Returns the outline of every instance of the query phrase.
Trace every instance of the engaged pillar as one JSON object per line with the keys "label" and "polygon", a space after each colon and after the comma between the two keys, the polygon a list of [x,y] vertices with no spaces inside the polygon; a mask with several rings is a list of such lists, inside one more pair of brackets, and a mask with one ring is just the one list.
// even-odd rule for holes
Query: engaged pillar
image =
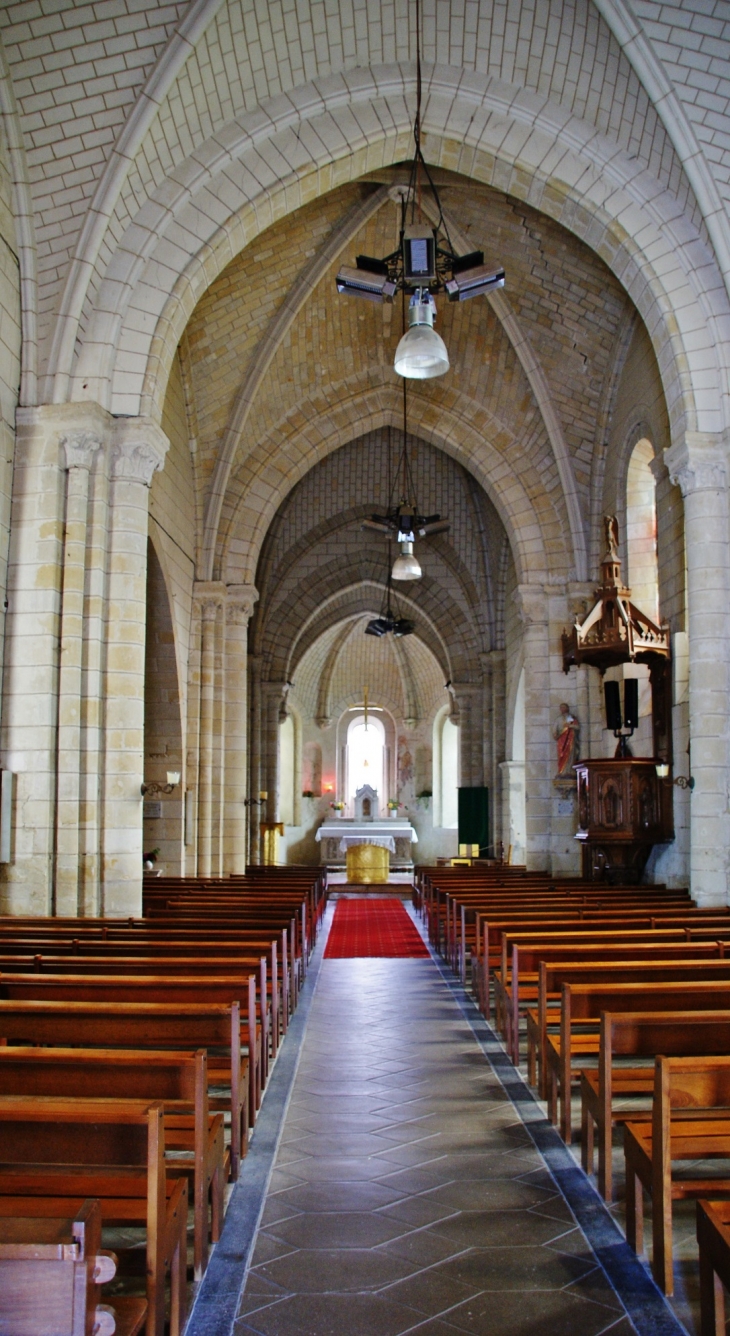
{"label": "engaged pillar", "polygon": [[730,652],[727,603],[730,586],[730,557],[728,523],[726,445],[723,438],[707,433],[691,433],[664,454],[672,482],[680,486],[684,502],[689,644],[690,767],[695,783],[690,800],[690,865],[692,897],[701,905],[728,903],[728,850],[730,838],[730,817],[728,813],[728,656]]}
{"label": "engaged pillar", "polygon": [[247,811],[244,802],[248,794],[247,773],[248,769],[247,668],[248,625],[259,592],[251,585],[228,585],[226,591],[225,665],[226,718],[225,743],[224,828],[224,870],[233,873],[245,873],[247,858]]}
{"label": "engaged pillar", "polygon": [[142,896],[142,795],[144,752],[144,694],[148,512],[149,490],[154,473],[162,468],[169,443],[161,429],[149,419],[123,419],[114,423],[108,573],[107,635],[105,682],[105,798],[102,877],[102,912],[109,917],[141,914]]}

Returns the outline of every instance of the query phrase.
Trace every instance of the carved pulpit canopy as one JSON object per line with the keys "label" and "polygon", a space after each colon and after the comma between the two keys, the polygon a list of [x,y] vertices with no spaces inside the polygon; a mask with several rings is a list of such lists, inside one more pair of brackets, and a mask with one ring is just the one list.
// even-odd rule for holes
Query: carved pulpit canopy
{"label": "carved pulpit canopy", "polygon": [[378,792],[366,784],[356,791],[354,802],[355,821],[371,821],[379,817],[379,807]]}
{"label": "carved pulpit canopy", "polygon": [[669,660],[670,652],[670,634],[668,624],[658,625],[631,601],[631,590],[622,583],[621,562],[618,555],[619,530],[616,516],[605,516],[606,553],[601,563],[601,583],[595,592],[597,601],[587,616],[562,634],[563,667],[566,674],[573,665],[588,664],[598,667],[602,672],[616,664],[630,662],[656,663],[657,659]]}

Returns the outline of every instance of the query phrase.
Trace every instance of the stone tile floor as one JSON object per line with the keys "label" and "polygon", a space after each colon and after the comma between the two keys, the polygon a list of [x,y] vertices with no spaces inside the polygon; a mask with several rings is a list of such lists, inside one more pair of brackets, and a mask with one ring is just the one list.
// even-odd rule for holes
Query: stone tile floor
{"label": "stone tile floor", "polygon": [[494,1336],[627,1336],[635,1330],[499,1080],[490,1068],[436,966],[429,960],[323,960],[235,1330],[237,1336],[393,1336],[411,1331],[433,1336],[464,1332]]}

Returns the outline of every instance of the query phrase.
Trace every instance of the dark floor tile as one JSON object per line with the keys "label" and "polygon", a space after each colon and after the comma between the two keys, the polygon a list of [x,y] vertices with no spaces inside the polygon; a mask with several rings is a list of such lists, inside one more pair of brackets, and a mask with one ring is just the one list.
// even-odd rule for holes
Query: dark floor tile
{"label": "dark floor tile", "polygon": [[[473,1249],[439,1265],[437,1269],[447,1277],[481,1290],[550,1290],[563,1288],[583,1277],[596,1263],[567,1255],[558,1255],[546,1248],[529,1245]],[[292,1259],[286,1258],[273,1264],[284,1275]],[[276,1283],[284,1283],[279,1275],[275,1275]]]}
{"label": "dark floor tile", "polygon": [[333,1292],[378,1290],[412,1273],[414,1268],[404,1259],[386,1255],[375,1248],[332,1250],[299,1250],[277,1260],[263,1263],[257,1270],[267,1280],[293,1293]]}
{"label": "dark floor tile", "polygon": [[456,1213],[441,1203],[434,1200],[431,1193],[404,1197],[392,1205],[384,1207],[381,1213],[388,1218],[394,1218],[418,1226],[424,1226],[447,1218]]}
{"label": "dark floor tile", "polygon": [[438,1230],[438,1226],[434,1229],[414,1228],[380,1247],[382,1252],[404,1258],[416,1267],[429,1267],[450,1257],[462,1249]]}
{"label": "dark floor tile", "polygon": [[534,1290],[526,1293],[509,1292],[481,1294],[444,1314],[444,1320],[472,1336],[600,1336],[610,1325],[605,1308],[561,1291]]}
{"label": "dark floor tile", "polygon": [[299,1294],[263,1310],[248,1319],[248,1325],[236,1328],[236,1336],[249,1336],[252,1332],[259,1336],[397,1336],[411,1329],[417,1319],[416,1312],[376,1295],[369,1294],[345,1295],[334,1294],[306,1295]]}
{"label": "dark floor tile", "polygon": [[382,1292],[387,1297],[411,1307],[425,1315],[435,1317],[479,1292],[481,1288],[468,1283],[464,1284],[433,1269],[427,1269],[392,1285]]}
{"label": "dark floor tile", "polygon": [[375,1180],[384,1176],[384,1167],[382,1162],[376,1158],[321,1155],[317,1157],[311,1157],[297,1166],[297,1175],[303,1181],[311,1183],[328,1181],[337,1182],[354,1182]]}
{"label": "dark floor tile", "polygon": [[483,1180],[452,1182],[437,1188],[433,1194],[436,1199],[454,1209],[492,1211],[524,1210],[551,1200],[544,1189],[532,1187],[517,1180],[487,1179]]}
{"label": "dark floor tile", "polygon": [[293,1251],[291,1246],[274,1235],[268,1233],[265,1229],[260,1229],[257,1236],[252,1261],[252,1266],[282,1257]]}
{"label": "dark floor tile", "polygon": [[310,1212],[355,1211],[378,1210],[407,1200],[406,1196],[396,1188],[379,1182],[327,1182],[319,1184],[305,1184],[298,1186],[283,1194],[284,1201],[302,1211]]}
{"label": "dark floor tile", "polygon": [[261,1217],[261,1226],[265,1228],[266,1226],[299,1214],[298,1210],[293,1207],[286,1193],[278,1193],[267,1197]]}
{"label": "dark floor tile", "polygon": [[[529,1245],[543,1245],[559,1238],[565,1231],[564,1224],[521,1210],[466,1210],[433,1227],[435,1231],[441,1236],[462,1247],[488,1248],[503,1246],[523,1247]],[[588,1254],[592,1264],[593,1256],[588,1249]]]}
{"label": "dark floor tile", "polygon": [[292,1246],[299,1248],[322,1249],[371,1248],[395,1238],[407,1228],[402,1222],[390,1221],[381,1214],[371,1211],[349,1211],[343,1212],[300,1214],[294,1218],[271,1227],[269,1231]]}

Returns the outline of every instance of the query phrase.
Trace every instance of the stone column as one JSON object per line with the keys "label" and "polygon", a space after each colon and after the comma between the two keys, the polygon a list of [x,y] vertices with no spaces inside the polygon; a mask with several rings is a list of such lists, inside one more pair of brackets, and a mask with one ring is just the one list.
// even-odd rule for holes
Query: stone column
{"label": "stone column", "polygon": [[492,811],[492,837],[495,857],[498,856],[500,843],[505,843],[503,820],[502,781],[502,764],[505,758],[506,745],[505,690],[505,655],[503,650],[493,650],[489,655],[491,666],[491,729],[489,742],[491,757],[491,770],[493,787],[491,807]]}
{"label": "stone column", "polygon": [[460,787],[480,786],[482,782],[483,774],[481,759],[483,722],[482,717],[482,707],[483,689],[481,684],[469,683],[454,683],[453,690],[458,703],[460,734]]}
{"label": "stone column", "polygon": [[194,598],[200,609],[201,631],[199,761],[198,802],[198,875],[208,877],[212,875],[214,847],[213,812],[215,735],[214,730],[217,620],[225,598],[225,585],[221,582],[197,582],[194,587]]}
{"label": "stone column", "polygon": [[525,761],[504,761],[499,764],[502,780],[502,833],[504,860],[520,864],[526,859],[526,833],[521,827],[516,817],[520,812],[524,803],[525,791]]}
{"label": "stone column", "polygon": [[107,637],[104,691],[105,721],[104,825],[102,871],[102,912],[109,917],[136,915],[141,912],[142,872],[142,795],[144,756],[144,692],[148,518],[149,489],[154,472],[162,468],[169,441],[159,427],[150,419],[118,419],[114,424],[108,575]]}
{"label": "stone column", "polygon": [[260,859],[260,842],[259,823],[263,810],[258,803],[259,794],[262,790],[262,704],[261,681],[261,655],[254,654],[249,657],[251,671],[250,686],[250,749],[249,794],[252,804],[247,809],[248,843],[248,861],[252,864],[257,864]]}
{"label": "stone column", "polygon": [[55,911],[60,916],[74,916],[83,912],[81,871],[83,850],[81,844],[82,726],[82,679],[84,670],[85,588],[90,472],[103,443],[99,433],[74,430],[61,438],[67,472],[62,577],[58,703]]}
{"label": "stone column", "polygon": [[[60,438],[87,431],[104,439],[109,430],[110,418],[97,404],[18,408],[7,591],[2,742],[2,767],[16,775],[11,863],[0,867],[0,912],[45,915],[55,912],[56,832],[59,650],[66,473]],[[74,560],[79,558],[74,541]],[[73,500],[72,512],[79,510]]]}
{"label": "stone column", "polygon": [[730,653],[727,603],[730,584],[730,547],[728,539],[727,448],[724,438],[708,433],[689,433],[664,454],[672,482],[680,486],[684,500],[689,646],[690,767],[696,784],[690,798],[691,891],[699,905],[718,905],[728,903],[728,850],[730,846],[728,720],[728,661]]}
{"label": "stone column", "polygon": [[226,591],[226,632],[225,647],[226,707],[225,761],[224,853],[224,870],[233,873],[245,873],[247,859],[247,811],[243,801],[248,795],[247,735],[248,729],[247,657],[248,625],[259,592],[252,585],[228,585]]}
{"label": "stone column", "polygon": [[550,861],[552,793],[551,784],[550,681],[546,594],[542,586],[520,585],[515,593],[519,616],[523,627],[523,659],[525,671],[525,789],[527,845],[526,862],[529,870],[548,870]]}
{"label": "stone column", "polygon": [[283,701],[288,684],[280,681],[262,682],[262,694],[263,702],[262,717],[263,743],[262,750],[265,761],[266,790],[268,794],[267,804],[261,810],[267,821],[274,822],[279,820],[279,727]]}

